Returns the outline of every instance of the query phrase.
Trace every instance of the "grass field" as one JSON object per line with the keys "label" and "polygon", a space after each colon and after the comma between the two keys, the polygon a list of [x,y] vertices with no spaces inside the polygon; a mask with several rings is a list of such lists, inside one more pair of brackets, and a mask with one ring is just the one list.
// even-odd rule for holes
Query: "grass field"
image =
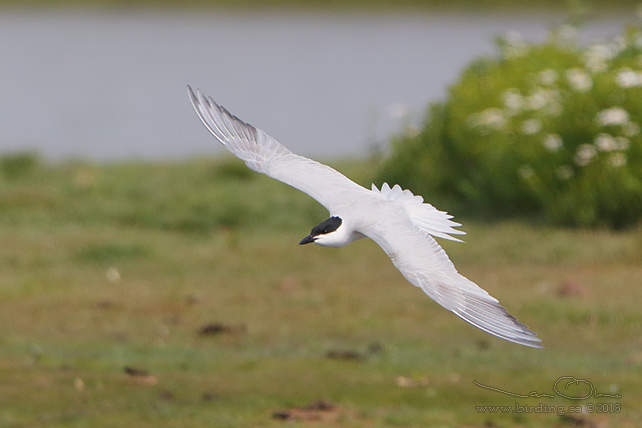
{"label": "grass field", "polygon": [[[465,225],[467,244],[442,243],[460,271],[489,291],[544,340],[545,350],[532,349],[501,341],[472,327],[429,300],[421,291],[408,284],[374,243],[364,239],[340,250],[296,245],[309,229],[327,217],[322,207],[293,189],[247,170],[240,161],[96,165],[82,162],[51,166],[27,155],[0,159],[0,421],[1,427],[274,427],[285,426],[406,427],[557,426],[634,427],[642,425],[642,311],[642,234],[640,229],[621,233],[564,230],[513,222],[489,224],[466,220],[464,213],[454,213]],[[594,387],[593,397],[574,401],[554,392],[555,383],[565,375],[584,380],[559,391],[568,396],[585,396]],[[337,164],[363,184],[369,184],[369,168],[363,163]],[[504,412],[479,406],[509,406]],[[533,391],[544,395],[521,398]],[[475,382],[504,391],[479,387]]]}

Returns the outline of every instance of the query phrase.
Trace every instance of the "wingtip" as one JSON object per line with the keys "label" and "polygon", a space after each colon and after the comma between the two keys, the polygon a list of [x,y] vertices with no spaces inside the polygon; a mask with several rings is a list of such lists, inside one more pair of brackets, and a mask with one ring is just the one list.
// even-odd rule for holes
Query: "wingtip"
{"label": "wingtip", "polygon": [[528,327],[516,320],[515,319],[516,324],[522,327],[522,331],[520,337],[512,337],[502,336],[491,332],[491,334],[508,341],[525,346],[538,349],[545,349],[541,342],[543,341],[538,337],[536,333],[529,329]]}
{"label": "wingtip", "polygon": [[513,341],[514,343],[533,348],[538,349],[545,349],[545,348],[541,343],[542,341],[537,336],[524,340],[517,341]]}
{"label": "wingtip", "polygon": [[196,104],[207,105],[212,103],[213,101],[211,98],[209,99],[205,96],[201,90],[197,88],[195,90],[187,83],[186,87],[188,95],[192,103]]}
{"label": "wingtip", "polygon": [[198,89],[197,88],[195,92],[191,86],[192,85],[187,84],[186,87],[188,94],[188,95],[190,98],[191,99],[197,99],[197,93],[199,93],[201,91]]}
{"label": "wingtip", "polygon": [[189,83],[186,87],[189,99],[193,106],[197,111],[197,114],[199,111],[197,107],[202,102],[200,101],[201,97],[200,96],[201,92],[199,89],[193,90]]}

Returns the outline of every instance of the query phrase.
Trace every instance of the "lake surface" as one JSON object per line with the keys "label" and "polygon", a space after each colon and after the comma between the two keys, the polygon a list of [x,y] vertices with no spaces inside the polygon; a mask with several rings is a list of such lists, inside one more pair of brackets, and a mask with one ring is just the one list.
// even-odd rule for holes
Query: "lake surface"
{"label": "lake surface", "polygon": [[[202,89],[235,114],[272,135],[295,152],[323,159],[365,155],[408,121],[418,121],[429,103],[443,98],[448,87],[472,58],[494,52],[493,37],[511,31],[520,32],[526,40],[544,40],[548,29],[565,21],[559,14],[525,12],[504,16],[461,12],[368,14],[188,12],[93,12],[14,10],[0,12],[0,153],[33,148],[49,159],[86,158],[100,161],[130,159],[173,159],[221,153],[219,147],[194,115],[186,95],[186,83]],[[601,18],[581,31],[585,41],[621,33],[622,24],[637,18],[617,15]]]}

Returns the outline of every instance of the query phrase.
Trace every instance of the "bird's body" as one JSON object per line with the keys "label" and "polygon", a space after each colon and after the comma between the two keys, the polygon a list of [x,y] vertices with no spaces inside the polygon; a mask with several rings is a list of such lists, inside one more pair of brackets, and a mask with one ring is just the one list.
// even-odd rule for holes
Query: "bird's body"
{"label": "bird's body", "polygon": [[263,131],[242,121],[199,91],[195,93],[188,87],[189,96],[200,119],[217,140],[252,169],[288,184],[308,194],[328,209],[331,217],[317,226],[299,244],[312,243],[329,247],[341,247],[364,237],[370,237],[385,251],[395,266],[410,283],[418,287],[439,304],[480,329],[506,340],[532,347],[542,347],[536,335],[512,316],[488,293],[457,272],[449,258],[433,237],[460,241],[450,235],[465,233],[453,228],[461,225],[450,220],[451,216],[424,202],[422,198],[396,185],[391,188],[386,182],[379,189],[373,185],[371,190],[359,185],[330,167],[291,152]]}

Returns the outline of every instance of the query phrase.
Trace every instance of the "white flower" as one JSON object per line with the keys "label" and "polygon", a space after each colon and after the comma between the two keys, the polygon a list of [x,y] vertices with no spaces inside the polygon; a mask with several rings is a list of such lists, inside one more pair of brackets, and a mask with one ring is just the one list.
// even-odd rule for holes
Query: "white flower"
{"label": "white flower", "polygon": [[602,126],[625,125],[629,120],[629,114],[623,109],[619,107],[611,107],[613,108],[606,109],[599,112],[596,117],[597,122]]}
{"label": "white flower", "polygon": [[557,90],[541,88],[537,88],[526,98],[526,103],[531,110],[540,111],[550,115],[558,115],[561,111],[561,98],[560,94]]}
{"label": "white flower", "polygon": [[598,44],[588,47],[585,57],[585,65],[588,70],[594,73],[604,72],[608,67],[607,62],[612,56],[612,52],[610,48],[605,45]]}
{"label": "white flower", "polygon": [[596,136],[594,143],[597,148],[601,151],[612,151],[617,149],[617,144],[616,139],[612,136],[605,133],[601,133]]}
{"label": "white flower", "polygon": [[547,69],[542,71],[539,73],[539,80],[542,84],[547,85],[553,85],[556,81],[558,77],[558,73],[555,70],[551,69]]}
{"label": "white flower", "polygon": [[528,104],[531,110],[538,110],[542,108],[546,105],[547,100],[543,91],[537,91],[529,96],[528,99]]}
{"label": "white flower", "polygon": [[541,109],[548,103],[549,99],[547,90],[540,88],[531,93],[528,99],[528,103],[529,107],[533,110],[537,110]]}
{"label": "white flower", "polygon": [[544,137],[544,138],[542,142],[546,149],[552,152],[558,151],[563,145],[563,142],[561,137],[557,134],[549,134]]}
{"label": "white flower", "polygon": [[522,121],[522,126],[521,126],[523,134],[528,135],[532,135],[537,133],[542,129],[542,125],[540,121],[537,119],[530,119],[523,122]]}
{"label": "white flower", "polygon": [[472,126],[481,126],[490,128],[498,130],[503,128],[505,124],[506,120],[503,113],[501,109],[495,108],[489,108],[480,112],[470,115],[468,119]]}
{"label": "white flower", "polygon": [[575,161],[578,166],[585,166],[589,164],[595,156],[596,156],[597,152],[594,146],[590,144],[583,144],[579,146],[575,156]]}
{"label": "white flower", "polygon": [[578,92],[585,92],[591,89],[593,84],[592,79],[589,74],[585,71],[581,69],[577,68],[573,68],[566,71],[566,77],[570,87],[574,90]]}
{"label": "white flower", "polygon": [[627,88],[638,87],[642,86],[642,73],[634,71],[629,68],[623,68],[618,70],[616,75],[615,80],[618,86],[622,88]]}
{"label": "white flower", "polygon": [[627,46],[627,42],[625,37],[623,36],[617,36],[612,39],[608,46],[610,50],[610,58],[613,58],[620,54],[623,50],[625,50]]}
{"label": "white flower", "polygon": [[562,165],[556,169],[555,173],[558,178],[562,180],[566,180],[570,178],[574,175],[574,171],[572,167],[568,165]]}
{"label": "white flower", "polygon": [[619,152],[618,153],[614,153],[610,155],[608,160],[609,160],[610,165],[614,167],[621,167],[627,164],[627,160],[626,156],[623,153]]}
{"label": "white flower", "polygon": [[632,137],[636,136],[640,134],[640,127],[637,123],[633,122],[628,122],[623,126],[622,131],[625,137]]}
{"label": "white flower", "polygon": [[617,137],[615,138],[616,142],[616,149],[624,151],[628,150],[630,146],[630,142],[628,138],[624,137]]}
{"label": "white flower", "polygon": [[502,48],[502,52],[505,57],[509,59],[517,58],[523,56],[527,53],[527,46],[522,39],[521,35],[516,32],[507,32],[502,39],[503,43]]}
{"label": "white flower", "polygon": [[527,165],[523,165],[519,167],[517,173],[518,171],[519,176],[524,179],[528,179],[534,175],[534,171],[531,166]]}
{"label": "white flower", "polygon": [[505,91],[501,94],[501,98],[507,110],[509,115],[513,115],[519,112],[523,108],[525,103],[524,98],[517,89],[512,88]]}

